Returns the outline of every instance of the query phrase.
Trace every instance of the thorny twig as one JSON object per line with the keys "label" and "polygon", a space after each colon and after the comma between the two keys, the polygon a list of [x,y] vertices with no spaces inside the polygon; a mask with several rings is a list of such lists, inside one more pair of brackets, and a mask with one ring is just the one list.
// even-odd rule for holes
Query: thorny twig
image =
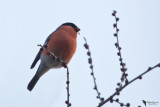
{"label": "thorny twig", "polygon": [[60,58],[58,57],[53,53],[49,50],[48,50],[47,46],[42,46],[41,44],[37,45],[39,46],[43,49],[46,49],[49,55],[52,55],[54,60],[59,61],[61,62],[63,67],[67,69],[67,82],[66,80],[67,88],[66,86],[67,92],[67,101],[64,102],[67,104],[67,107],[71,106],[71,103],[69,101],[69,95],[70,97],[69,90],[69,82],[70,84],[69,77],[69,70],[67,65],[65,61],[64,61]]}

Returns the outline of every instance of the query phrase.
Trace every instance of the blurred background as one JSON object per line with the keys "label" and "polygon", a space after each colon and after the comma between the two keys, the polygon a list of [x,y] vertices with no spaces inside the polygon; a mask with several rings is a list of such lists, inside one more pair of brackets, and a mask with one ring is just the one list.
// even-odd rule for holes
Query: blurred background
{"label": "blurred background", "polygon": [[[102,97],[107,98],[115,91],[116,85],[120,80],[121,74],[119,62],[119,58],[117,55],[117,50],[114,45],[117,39],[112,36],[116,29],[113,29],[113,23],[115,23],[115,18],[111,15],[113,10],[117,10],[117,15],[120,19],[118,26],[120,30],[119,35],[120,45],[122,48],[122,56],[128,70],[128,79],[130,80],[146,70],[149,66],[153,66],[160,62],[160,17],[160,0],[90,0],[0,0],[0,47],[1,45],[0,62],[1,67],[0,74],[0,107],[66,107],[65,102],[67,98],[66,85],[66,69],[63,68],[59,69],[52,69],[42,77],[36,85],[32,92],[27,91],[27,85],[36,72],[39,62],[35,68],[31,70],[30,66],[40,48],[36,44],[43,44],[48,35],[54,31],[60,24],[67,22],[73,22],[81,29],[80,34],[77,39],[78,45],[77,50],[69,65],[70,75],[70,100],[73,107],[96,107],[100,101],[96,98],[97,94],[93,89],[94,86],[92,78],[90,74],[91,70],[89,68],[88,59],[85,48],[83,46],[84,43],[83,36],[85,36],[89,44],[93,60],[95,74],[98,88],[101,93]],[[138,80],[123,90],[118,98],[119,98],[121,102],[127,103],[131,103],[131,107],[135,107],[139,105],[143,106],[142,100],[159,102],[159,103],[153,107],[160,107],[160,93],[159,92],[160,88],[159,84],[160,78],[160,69],[158,68],[143,76],[143,80]],[[119,107],[118,103],[107,103],[102,107]]]}

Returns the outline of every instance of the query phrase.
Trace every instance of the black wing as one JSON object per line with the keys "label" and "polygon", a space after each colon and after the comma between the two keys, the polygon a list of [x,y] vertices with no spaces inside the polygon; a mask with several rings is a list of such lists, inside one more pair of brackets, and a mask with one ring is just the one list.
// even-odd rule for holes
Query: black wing
{"label": "black wing", "polygon": [[[36,57],[31,66],[30,69],[34,68],[39,59],[40,59],[41,53],[43,50],[43,48],[41,48],[36,56]],[[49,42],[50,38],[54,32],[55,32],[60,28],[58,28],[48,36],[44,44],[43,45],[43,46],[47,46],[48,42]]]}

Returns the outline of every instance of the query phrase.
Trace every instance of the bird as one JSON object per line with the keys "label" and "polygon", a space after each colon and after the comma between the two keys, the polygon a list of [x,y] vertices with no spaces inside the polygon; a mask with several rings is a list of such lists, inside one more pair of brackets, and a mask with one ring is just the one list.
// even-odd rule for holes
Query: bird
{"label": "bird", "polygon": [[33,91],[32,90],[42,75],[43,75],[51,69],[55,68],[59,68],[63,67],[62,62],[55,60],[51,54],[50,56],[47,50],[48,49],[51,53],[52,53],[57,57],[64,61],[67,65],[69,63],[75,52],[77,47],[77,33],[79,33],[80,29],[75,24],[70,22],[66,22],[61,25],[52,33],[48,36],[43,45],[43,47],[48,47],[46,48],[40,48],[40,49],[35,58],[30,68],[31,69],[33,69],[38,61],[40,60],[41,61],[36,73],[29,83],[27,87],[28,90],[31,91]]}
{"label": "bird", "polygon": [[144,100],[141,101],[144,103],[145,107],[146,105],[146,101]]}

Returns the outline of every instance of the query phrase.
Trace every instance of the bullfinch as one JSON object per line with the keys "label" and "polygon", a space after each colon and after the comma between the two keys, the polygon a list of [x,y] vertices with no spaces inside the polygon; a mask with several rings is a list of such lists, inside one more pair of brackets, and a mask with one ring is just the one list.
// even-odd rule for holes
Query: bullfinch
{"label": "bullfinch", "polygon": [[[68,64],[70,61],[76,50],[77,46],[77,34],[80,30],[75,24],[71,23],[65,23],[63,24],[57,28],[54,32],[49,35],[44,44],[43,47],[47,47],[47,48],[50,52],[54,54]],[[45,48],[41,48],[35,58],[35,59],[32,64],[30,68],[34,68],[39,59],[41,60],[40,64],[36,73],[28,85],[27,89],[31,92],[37,82],[43,74],[44,74],[48,71],[53,68],[61,68],[63,66],[62,63],[63,62],[57,61],[54,59],[53,60],[53,56],[49,55],[47,50]]]}

